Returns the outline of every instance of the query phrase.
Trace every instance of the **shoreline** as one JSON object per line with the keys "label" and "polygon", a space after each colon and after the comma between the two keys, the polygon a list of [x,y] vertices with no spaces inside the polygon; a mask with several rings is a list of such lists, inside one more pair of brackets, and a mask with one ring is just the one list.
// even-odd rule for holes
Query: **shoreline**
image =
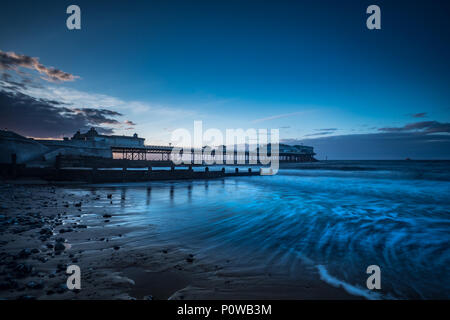
{"label": "shoreline", "polygon": [[[129,225],[124,217],[115,214],[108,204],[118,199],[110,199],[108,190],[90,186],[83,189],[94,191],[90,194],[76,194],[69,192],[64,186],[42,185],[37,181],[17,181],[12,184],[0,183],[0,226],[1,230],[0,243],[0,299],[156,299],[160,300],[171,299],[362,299],[348,293],[342,288],[336,288],[322,281],[317,271],[306,265],[299,267],[303,272],[293,275],[274,270],[268,270],[263,266],[248,266],[239,263],[239,257],[232,259],[220,255],[206,255],[200,250],[178,242],[164,240],[158,234],[158,230],[150,226]],[[65,272],[66,267],[72,263],[81,267],[81,291],[69,291],[65,284],[68,276]]]}

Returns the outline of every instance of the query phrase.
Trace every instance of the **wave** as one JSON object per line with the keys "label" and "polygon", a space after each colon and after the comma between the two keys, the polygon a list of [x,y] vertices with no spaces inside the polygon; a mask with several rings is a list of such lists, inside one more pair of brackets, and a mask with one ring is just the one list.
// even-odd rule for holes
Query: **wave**
{"label": "wave", "polygon": [[376,292],[370,291],[368,289],[364,289],[350,284],[334,277],[329,274],[325,266],[321,265],[317,266],[321,280],[335,287],[339,288],[341,287],[350,294],[363,297],[369,300],[379,300],[384,299],[382,295]]}

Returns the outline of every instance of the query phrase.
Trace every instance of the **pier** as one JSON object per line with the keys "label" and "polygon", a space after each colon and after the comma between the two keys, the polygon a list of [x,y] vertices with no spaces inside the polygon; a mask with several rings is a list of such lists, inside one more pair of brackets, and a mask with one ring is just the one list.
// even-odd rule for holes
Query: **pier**
{"label": "pier", "polygon": [[251,176],[260,175],[260,167],[267,166],[274,162],[309,162],[316,161],[313,147],[298,145],[294,146],[279,144],[277,153],[271,154],[271,144],[263,145],[259,147],[246,145],[244,150],[227,146],[176,149],[172,146],[145,145],[145,139],[135,134],[131,136],[101,135],[92,127],[87,133],[76,132],[72,138],[65,138],[58,140],[36,139],[27,138],[10,131],[0,130],[0,146],[3,151],[0,155],[0,175],[5,178],[38,178],[51,181],[120,182],[187,179],[208,179],[235,176]]}

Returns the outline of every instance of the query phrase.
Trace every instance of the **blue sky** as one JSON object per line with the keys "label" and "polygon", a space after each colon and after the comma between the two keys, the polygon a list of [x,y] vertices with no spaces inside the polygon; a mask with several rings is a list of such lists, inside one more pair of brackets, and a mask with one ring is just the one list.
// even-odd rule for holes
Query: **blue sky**
{"label": "blue sky", "polygon": [[[450,158],[448,136],[450,116],[450,83],[449,4],[445,1],[226,1],[20,1],[3,5],[0,14],[0,48],[2,52],[38,58],[40,63],[78,77],[68,81],[45,81],[35,69],[26,69],[40,84],[21,92],[39,99],[55,99],[72,108],[88,108],[114,111],[121,114],[113,128],[117,134],[139,133],[150,143],[160,144],[169,142],[171,130],[182,127],[191,129],[195,120],[203,120],[204,128],[280,128],[281,138],[291,143],[306,142],[314,146],[314,139],[321,139],[319,155],[331,158],[382,158],[383,154],[351,153],[341,154],[335,140],[324,145],[323,140],[333,136],[347,136],[372,135],[378,139],[385,136],[386,148],[397,149],[389,141],[389,135],[401,134],[412,141],[419,135],[440,135],[439,139],[428,139],[432,145],[426,147],[431,158]],[[82,29],[71,31],[66,28],[66,7],[71,4],[80,5],[82,15]],[[382,17],[382,30],[368,30],[365,25],[367,5],[380,5]],[[3,125],[30,136],[57,136],[73,134],[60,129],[45,134],[27,130],[25,126],[12,127],[13,114],[7,113],[11,121]],[[403,158],[421,147],[415,144],[412,149],[392,154],[389,158]],[[10,65],[2,70],[17,82],[21,75]],[[404,128],[409,124],[425,122],[426,124]],[[127,120],[136,125],[122,125]],[[112,125],[98,122],[102,126]]]}

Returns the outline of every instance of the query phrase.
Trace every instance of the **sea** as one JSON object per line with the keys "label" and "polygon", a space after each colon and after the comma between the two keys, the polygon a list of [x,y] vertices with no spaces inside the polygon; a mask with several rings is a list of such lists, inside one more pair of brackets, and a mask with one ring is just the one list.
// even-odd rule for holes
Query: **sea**
{"label": "sea", "polygon": [[[450,161],[321,161],[315,163],[295,164],[282,168],[273,176],[230,177],[222,179],[91,185],[81,190],[77,187],[75,192],[95,192],[103,189],[113,194],[115,214],[123,216],[126,223],[150,226],[162,240],[178,242],[201,249],[205,255],[219,254],[246,264],[257,265],[293,276],[302,270],[299,266],[306,264],[315,270],[321,281],[346,290],[352,294],[370,299],[450,299]],[[367,268],[373,265],[379,266],[381,289],[367,289]]]}

